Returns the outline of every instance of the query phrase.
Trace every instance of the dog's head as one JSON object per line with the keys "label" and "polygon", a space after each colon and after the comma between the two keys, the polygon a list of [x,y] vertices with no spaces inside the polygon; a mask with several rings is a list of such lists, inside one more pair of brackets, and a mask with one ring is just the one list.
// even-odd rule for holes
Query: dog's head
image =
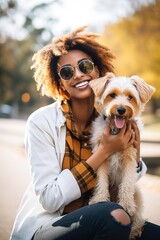
{"label": "dog's head", "polygon": [[150,99],[155,90],[155,88],[146,83],[144,80],[137,76],[127,77],[117,77],[112,73],[108,73],[103,77],[90,81],[89,85],[93,90],[95,97],[97,107],[100,114],[104,114],[106,117],[111,119],[114,123],[117,128],[120,129],[124,126],[125,122],[129,119],[131,119],[139,115],[143,110],[145,105]]}

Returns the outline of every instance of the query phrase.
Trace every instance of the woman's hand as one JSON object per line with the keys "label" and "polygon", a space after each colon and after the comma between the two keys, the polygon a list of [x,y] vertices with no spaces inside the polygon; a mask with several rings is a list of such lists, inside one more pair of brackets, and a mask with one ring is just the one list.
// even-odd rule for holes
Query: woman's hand
{"label": "woman's hand", "polygon": [[132,121],[131,124],[132,124],[132,128],[135,134],[135,139],[133,143],[133,146],[136,148],[137,152],[137,160],[136,158],[137,162],[137,166],[140,160],[140,132],[137,125],[135,121]]}
{"label": "woman's hand", "polygon": [[102,163],[111,155],[114,153],[125,150],[126,149],[132,145],[137,149],[137,164],[139,160],[140,148],[140,141],[139,132],[137,126],[135,122],[130,122],[129,120],[128,124],[123,127],[117,135],[111,135],[110,132],[110,128],[109,126],[107,127],[105,132],[102,136],[100,142],[100,143],[97,149],[86,162],[95,170],[97,170]]}
{"label": "woman's hand", "polygon": [[135,143],[135,144],[139,144],[136,142],[135,141],[135,130],[137,134],[137,141],[138,139],[138,135],[137,130],[135,124],[133,124],[130,122],[122,128],[119,133],[120,134],[115,135],[111,135],[110,132],[110,127],[107,127],[106,131],[103,135],[101,139],[100,145],[105,149],[106,149],[106,153],[108,156],[116,152],[118,152],[127,149],[127,148]]}

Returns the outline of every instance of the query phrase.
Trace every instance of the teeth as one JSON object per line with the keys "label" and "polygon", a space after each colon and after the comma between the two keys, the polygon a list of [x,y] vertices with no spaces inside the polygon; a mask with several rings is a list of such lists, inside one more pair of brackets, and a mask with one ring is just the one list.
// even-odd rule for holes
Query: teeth
{"label": "teeth", "polygon": [[76,84],[75,88],[76,86],[76,88],[81,87],[89,83],[87,82],[89,81],[85,81],[83,82],[82,82],[78,84]]}

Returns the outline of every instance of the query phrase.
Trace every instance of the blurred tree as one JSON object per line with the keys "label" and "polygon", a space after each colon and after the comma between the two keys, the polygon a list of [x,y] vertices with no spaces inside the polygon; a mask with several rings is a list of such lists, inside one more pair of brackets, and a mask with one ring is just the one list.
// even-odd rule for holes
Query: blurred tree
{"label": "blurred tree", "polygon": [[0,103],[7,103],[13,106],[17,114],[19,110],[19,108],[22,104],[21,100],[21,96],[24,91],[26,91],[31,95],[31,99],[30,104],[31,106],[36,100],[37,94],[35,94],[36,90],[34,85],[35,85],[32,79],[32,75],[33,75],[30,69],[31,61],[31,54],[33,54],[33,50],[30,47],[30,42],[29,40],[17,41],[12,39],[8,39],[6,42],[0,45],[1,56],[0,61],[0,75],[1,73],[0,82]]}
{"label": "blurred tree", "polygon": [[156,4],[151,4],[145,7],[140,8],[134,15],[115,24],[114,25],[106,26],[104,37],[102,41],[109,46],[112,50],[116,57],[115,66],[116,73],[119,75],[138,75],[142,77],[147,82],[156,87],[156,91],[154,95],[153,102],[153,111],[155,111],[157,106],[155,104],[159,102],[160,94],[160,83],[159,79],[160,73],[160,24],[160,0],[156,0]]}
{"label": "blurred tree", "polygon": [[10,15],[10,11],[16,8],[17,3],[16,0],[7,0],[5,1],[1,0],[0,3],[1,3],[0,8],[0,14],[1,18],[3,16],[9,16]]}
{"label": "blurred tree", "polygon": [[[10,36],[8,32],[2,31],[0,33],[0,104],[5,103],[13,105],[17,115],[19,111],[26,111],[25,107],[30,108],[31,112],[36,103],[35,109],[39,104],[43,105],[52,101],[54,101],[47,98],[43,97],[43,101],[39,96],[36,90],[35,82],[33,80],[33,73],[30,69],[32,56],[37,49],[46,44],[50,41],[53,36],[49,23],[53,25],[57,21],[53,18],[49,18],[45,20],[48,21],[47,28],[45,26],[35,27],[34,20],[40,16],[43,16],[42,12],[46,10],[50,5],[50,4],[58,1],[50,1],[52,2],[34,6],[32,10],[25,16],[25,20],[22,26],[22,30],[24,29],[26,33],[25,38],[22,39],[17,39]],[[3,3],[0,8],[0,12],[1,16],[6,22],[11,20],[18,10],[18,6],[17,2],[12,0],[8,0]],[[27,93],[29,97],[27,102],[23,101],[22,94]],[[18,38],[18,32],[16,37]]]}

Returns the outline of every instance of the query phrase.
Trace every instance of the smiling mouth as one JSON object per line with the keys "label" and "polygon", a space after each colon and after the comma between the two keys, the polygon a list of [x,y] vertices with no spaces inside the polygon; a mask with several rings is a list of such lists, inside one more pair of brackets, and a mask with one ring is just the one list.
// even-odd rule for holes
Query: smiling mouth
{"label": "smiling mouth", "polygon": [[90,81],[85,81],[78,83],[75,85],[73,86],[76,88],[83,88],[87,86],[88,86],[89,82]]}

